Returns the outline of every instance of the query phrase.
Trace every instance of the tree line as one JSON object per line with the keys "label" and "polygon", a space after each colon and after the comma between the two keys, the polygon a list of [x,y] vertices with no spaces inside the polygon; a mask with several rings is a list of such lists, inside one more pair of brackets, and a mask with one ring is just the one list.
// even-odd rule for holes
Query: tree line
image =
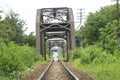
{"label": "tree line", "polygon": [[78,41],[75,42],[77,42],[77,46],[82,46],[84,47],[92,45],[97,44],[105,50],[111,53],[115,52],[113,51],[115,50],[119,50],[120,44],[120,25],[118,23],[119,15],[117,11],[116,5],[111,5],[103,7],[94,13],[91,12],[87,17],[86,21],[84,26],[83,26],[77,31],[76,32],[76,37]]}
{"label": "tree line", "polygon": [[28,29],[24,29],[24,27],[26,24],[27,23],[23,20],[19,18],[19,14],[15,13],[13,10],[9,10],[11,11],[4,15],[6,16],[4,18],[1,14],[5,13],[2,11],[0,11],[1,15],[0,13],[0,80],[17,80],[22,78],[32,71],[33,71],[37,68],[33,68],[39,64],[43,63],[43,59],[44,60],[42,56],[38,54],[37,50],[33,47],[35,47],[35,36],[33,32],[32,32],[28,35],[25,34],[25,31]]}
{"label": "tree line", "polygon": [[[6,14],[5,15],[5,17],[2,17],[0,14],[0,39],[7,44],[8,43],[11,41],[14,41],[16,44],[21,45],[28,44],[30,46],[35,47],[35,36],[34,34],[33,36],[34,32],[32,32],[28,35],[25,34],[25,31],[28,29],[26,28],[24,29],[25,24],[26,26],[26,22],[23,20],[19,18],[19,14],[16,13],[12,10],[11,10]],[[5,11],[0,11],[1,14],[4,14],[3,12]]]}
{"label": "tree line", "polygon": [[119,80],[119,75],[117,74],[120,74],[119,70],[120,62],[120,32],[119,17],[119,13],[116,7],[116,5],[111,5],[103,7],[97,11],[93,13],[92,12],[88,15],[84,25],[77,31],[76,32],[76,37],[77,41],[76,42],[78,47],[74,50],[69,52],[70,58],[70,63],[71,63],[77,67],[79,69],[84,71],[90,75],[95,79],[93,80]]}

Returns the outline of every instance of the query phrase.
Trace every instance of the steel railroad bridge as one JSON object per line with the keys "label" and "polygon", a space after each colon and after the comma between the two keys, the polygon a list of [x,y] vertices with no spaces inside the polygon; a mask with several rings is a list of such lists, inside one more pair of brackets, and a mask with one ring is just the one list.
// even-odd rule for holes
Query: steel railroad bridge
{"label": "steel railroad bridge", "polygon": [[68,61],[68,50],[72,50],[75,49],[76,45],[75,44],[75,38],[74,21],[73,12],[71,8],[63,7],[59,7],[61,8],[47,8],[37,9],[36,20],[36,47],[38,52],[44,56],[44,57],[46,61],[46,55],[49,55],[50,58],[50,49],[55,46],[61,47],[63,52],[63,57],[65,56]]}

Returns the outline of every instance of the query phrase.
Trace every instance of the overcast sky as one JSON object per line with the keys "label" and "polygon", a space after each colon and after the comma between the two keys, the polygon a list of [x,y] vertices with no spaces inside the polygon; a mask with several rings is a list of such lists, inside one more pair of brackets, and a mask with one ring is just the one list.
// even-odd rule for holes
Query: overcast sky
{"label": "overcast sky", "polygon": [[[112,4],[114,4],[116,3],[111,0],[0,0],[0,10],[8,11],[8,6],[11,10],[11,7],[14,11],[14,12],[19,14],[21,19],[25,20],[27,25],[24,27],[28,27],[27,34],[33,31],[35,32],[35,26],[36,14],[36,10],[42,8],[60,7],[68,7],[72,8],[75,16],[74,15],[75,22],[79,22],[76,19],[77,9],[83,8],[86,10],[84,10],[86,17],[88,13],[91,12],[95,12],[95,11],[100,9],[101,7]],[[78,25],[79,24],[74,25],[77,27]]]}

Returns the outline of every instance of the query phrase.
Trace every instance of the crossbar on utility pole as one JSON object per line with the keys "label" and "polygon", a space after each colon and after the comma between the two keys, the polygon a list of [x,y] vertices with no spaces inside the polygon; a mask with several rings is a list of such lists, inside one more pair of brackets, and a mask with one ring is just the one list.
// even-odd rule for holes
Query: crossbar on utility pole
{"label": "crossbar on utility pole", "polygon": [[78,11],[77,15],[78,14],[77,18],[79,19],[79,23],[78,21],[79,24],[76,29],[77,31],[79,29],[82,23],[83,18],[84,20],[83,16],[84,16],[86,15],[82,15],[86,13],[82,11],[86,10],[84,9],[80,8],[82,9],[77,9]]}
{"label": "crossbar on utility pole", "polygon": [[119,0],[113,0],[111,1],[116,1],[116,8],[117,16],[118,26],[119,28]]}

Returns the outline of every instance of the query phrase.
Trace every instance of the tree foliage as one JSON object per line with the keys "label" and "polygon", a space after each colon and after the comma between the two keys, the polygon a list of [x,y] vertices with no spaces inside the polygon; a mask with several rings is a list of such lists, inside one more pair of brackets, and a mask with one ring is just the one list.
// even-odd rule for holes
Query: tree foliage
{"label": "tree foliage", "polygon": [[25,44],[27,44],[32,47],[35,47],[35,43],[36,41],[35,37],[34,32],[32,32],[28,35],[26,35],[25,40]]}
{"label": "tree foliage", "polygon": [[118,39],[119,41],[117,34],[118,34],[117,31],[118,27],[117,26],[117,21],[115,20],[112,21],[107,23],[108,24],[104,27],[106,28],[101,28],[99,29],[100,33],[101,37],[100,35],[100,40],[102,47],[108,51],[111,51],[109,52],[113,53],[114,49],[118,49],[119,48],[118,45],[119,47]]}
{"label": "tree foliage", "polygon": [[[0,14],[0,80],[17,80],[21,78],[21,77],[25,75],[24,71],[31,70],[31,66],[35,64],[36,61],[43,61],[43,60],[42,56],[39,55],[34,47],[35,47],[35,37],[32,32],[28,35],[25,34],[26,29],[23,29],[24,25],[25,25],[25,21],[20,19],[19,16],[20,15],[13,12],[15,11],[11,10],[10,11],[10,12],[5,15],[7,16],[3,17]],[[1,11],[0,11],[1,14],[3,12]],[[27,44],[29,45],[24,45]],[[33,47],[30,47],[31,46]]]}
{"label": "tree foliage", "polygon": [[111,6],[107,6],[103,7],[99,10],[94,13],[89,13],[89,16],[88,14],[87,19],[85,23],[84,27],[83,27],[78,31],[77,31],[76,35],[77,33],[76,37],[78,38],[78,36],[80,40],[80,44],[83,43],[85,44],[83,45],[92,45],[96,43],[98,43],[105,49],[111,52],[113,52],[113,49],[118,48],[119,37],[117,36],[118,34],[118,28],[119,30],[118,24],[116,20],[118,17],[117,13],[118,13],[116,9],[116,5],[109,5]]}
{"label": "tree foliage", "polygon": [[0,20],[0,38],[2,38],[4,42],[8,43],[9,41],[13,41],[20,45],[23,43],[24,37],[24,31],[26,30],[23,30],[24,24],[25,26],[25,21],[24,21],[20,19],[18,14],[14,13],[13,10],[9,10],[11,11],[7,14],[6,14],[5,18]]}
{"label": "tree foliage", "polygon": [[115,6],[107,6],[103,8],[102,8],[98,11],[95,13],[90,13],[88,17],[87,18],[87,22],[86,20],[85,27],[86,37],[84,38],[87,38],[87,43],[90,44],[95,43],[93,42],[98,42],[99,41],[100,33],[99,29],[102,28],[104,28],[108,22],[112,21],[112,20],[116,19],[117,14],[116,16],[116,10]]}
{"label": "tree foliage", "polygon": [[2,78],[4,80],[15,80],[19,79],[23,76],[24,76],[23,72],[28,69],[30,69],[33,64],[35,64],[36,61],[42,61],[45,59],[41,58],[43,57],[39,55],[35,49],[35,48],[30,47],[26,45],[22,46],[20,46],[16,44],[13,42],[9,42],[7,45],[1,41],[0,42],[0,73],[1,71],[0,75],[0,79],[1,79],[2,75],[5,79]]}

